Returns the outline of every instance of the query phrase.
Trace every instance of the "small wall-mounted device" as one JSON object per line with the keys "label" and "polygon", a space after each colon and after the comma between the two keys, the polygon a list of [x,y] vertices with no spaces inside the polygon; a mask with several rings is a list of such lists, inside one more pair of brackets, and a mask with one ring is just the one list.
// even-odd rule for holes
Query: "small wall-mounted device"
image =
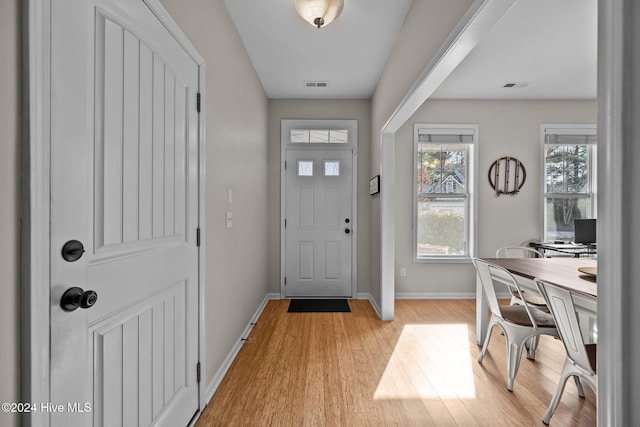
{"label": "small wall-mounted device", "polygon": [[377,195],[380,191],[380,175],[377,175],[370,179],[370,195],[372,196]]}

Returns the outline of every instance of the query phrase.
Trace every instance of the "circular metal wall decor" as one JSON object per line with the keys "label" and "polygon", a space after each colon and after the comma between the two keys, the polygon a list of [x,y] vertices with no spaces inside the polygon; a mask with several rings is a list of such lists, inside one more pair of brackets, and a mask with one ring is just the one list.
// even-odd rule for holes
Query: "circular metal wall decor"
{"label": "circular metal wall decor", "polygon": [[507,156],[500,158],[493,162],[489,169],[488,179],[491,186],[495,191],[497,197],[503,194],[516,195],[520,191],[526,180],[526,170],[522,162],[514,157]]}

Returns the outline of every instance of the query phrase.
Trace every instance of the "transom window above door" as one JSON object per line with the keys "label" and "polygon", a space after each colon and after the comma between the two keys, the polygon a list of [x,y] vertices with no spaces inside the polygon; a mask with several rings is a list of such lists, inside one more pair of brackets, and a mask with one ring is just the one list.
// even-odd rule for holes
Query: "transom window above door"
{"label": "transom window above door", "polygon": [[348,135],[349,131],[346,129],[331,129],[333,130],[325,129],[291,129],[290,134],[290,139],[291,143],[318,143],[341,144],[348,143]]}
{"label": "transom window above door", "polygon": [[282,147],[298,148],[305,149],[352,149],[356,147],[357,143],[357,120],[335,120],[313,119],[283,119],[281,122],[281,137]]}

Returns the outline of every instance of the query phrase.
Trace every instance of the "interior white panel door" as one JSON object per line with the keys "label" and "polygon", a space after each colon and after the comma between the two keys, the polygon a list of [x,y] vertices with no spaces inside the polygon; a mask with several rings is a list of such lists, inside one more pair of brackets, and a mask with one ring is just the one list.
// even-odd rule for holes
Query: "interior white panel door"
{"label": "interior white panel door", "polygon": [[[198,114],[196,108],[199,66],[142,1],[102,0],[52,0],[51,49],[51,349],[51,401],[64,409],[51,414],[51,426],[186,426],[198,409],[198,250],[196,239],[198,220]],[[61,305],[64,293],[72,287],[95,291],[98,297],[93,306],[67,311]],[[64,243],[73,239],[83,242],[85,253],[72,263],[60,256]]]}
{"label": "interior white panel door", "polygon": [[350,297],[352,293],[352,192],[352,170],[353,152],[349,150],[333,150],[287,149],[286,154],[286,176],[285,281],[286,297]]}

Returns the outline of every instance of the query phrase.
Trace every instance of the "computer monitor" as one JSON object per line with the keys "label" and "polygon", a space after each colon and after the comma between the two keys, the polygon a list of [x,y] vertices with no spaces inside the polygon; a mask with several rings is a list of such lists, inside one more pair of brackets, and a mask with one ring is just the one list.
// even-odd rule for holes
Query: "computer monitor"
{"label": "computer monitor", "polygon": [[584,244],[596,244],[596,219],[574,219],[574,229],[575,233],[574,242]]}

